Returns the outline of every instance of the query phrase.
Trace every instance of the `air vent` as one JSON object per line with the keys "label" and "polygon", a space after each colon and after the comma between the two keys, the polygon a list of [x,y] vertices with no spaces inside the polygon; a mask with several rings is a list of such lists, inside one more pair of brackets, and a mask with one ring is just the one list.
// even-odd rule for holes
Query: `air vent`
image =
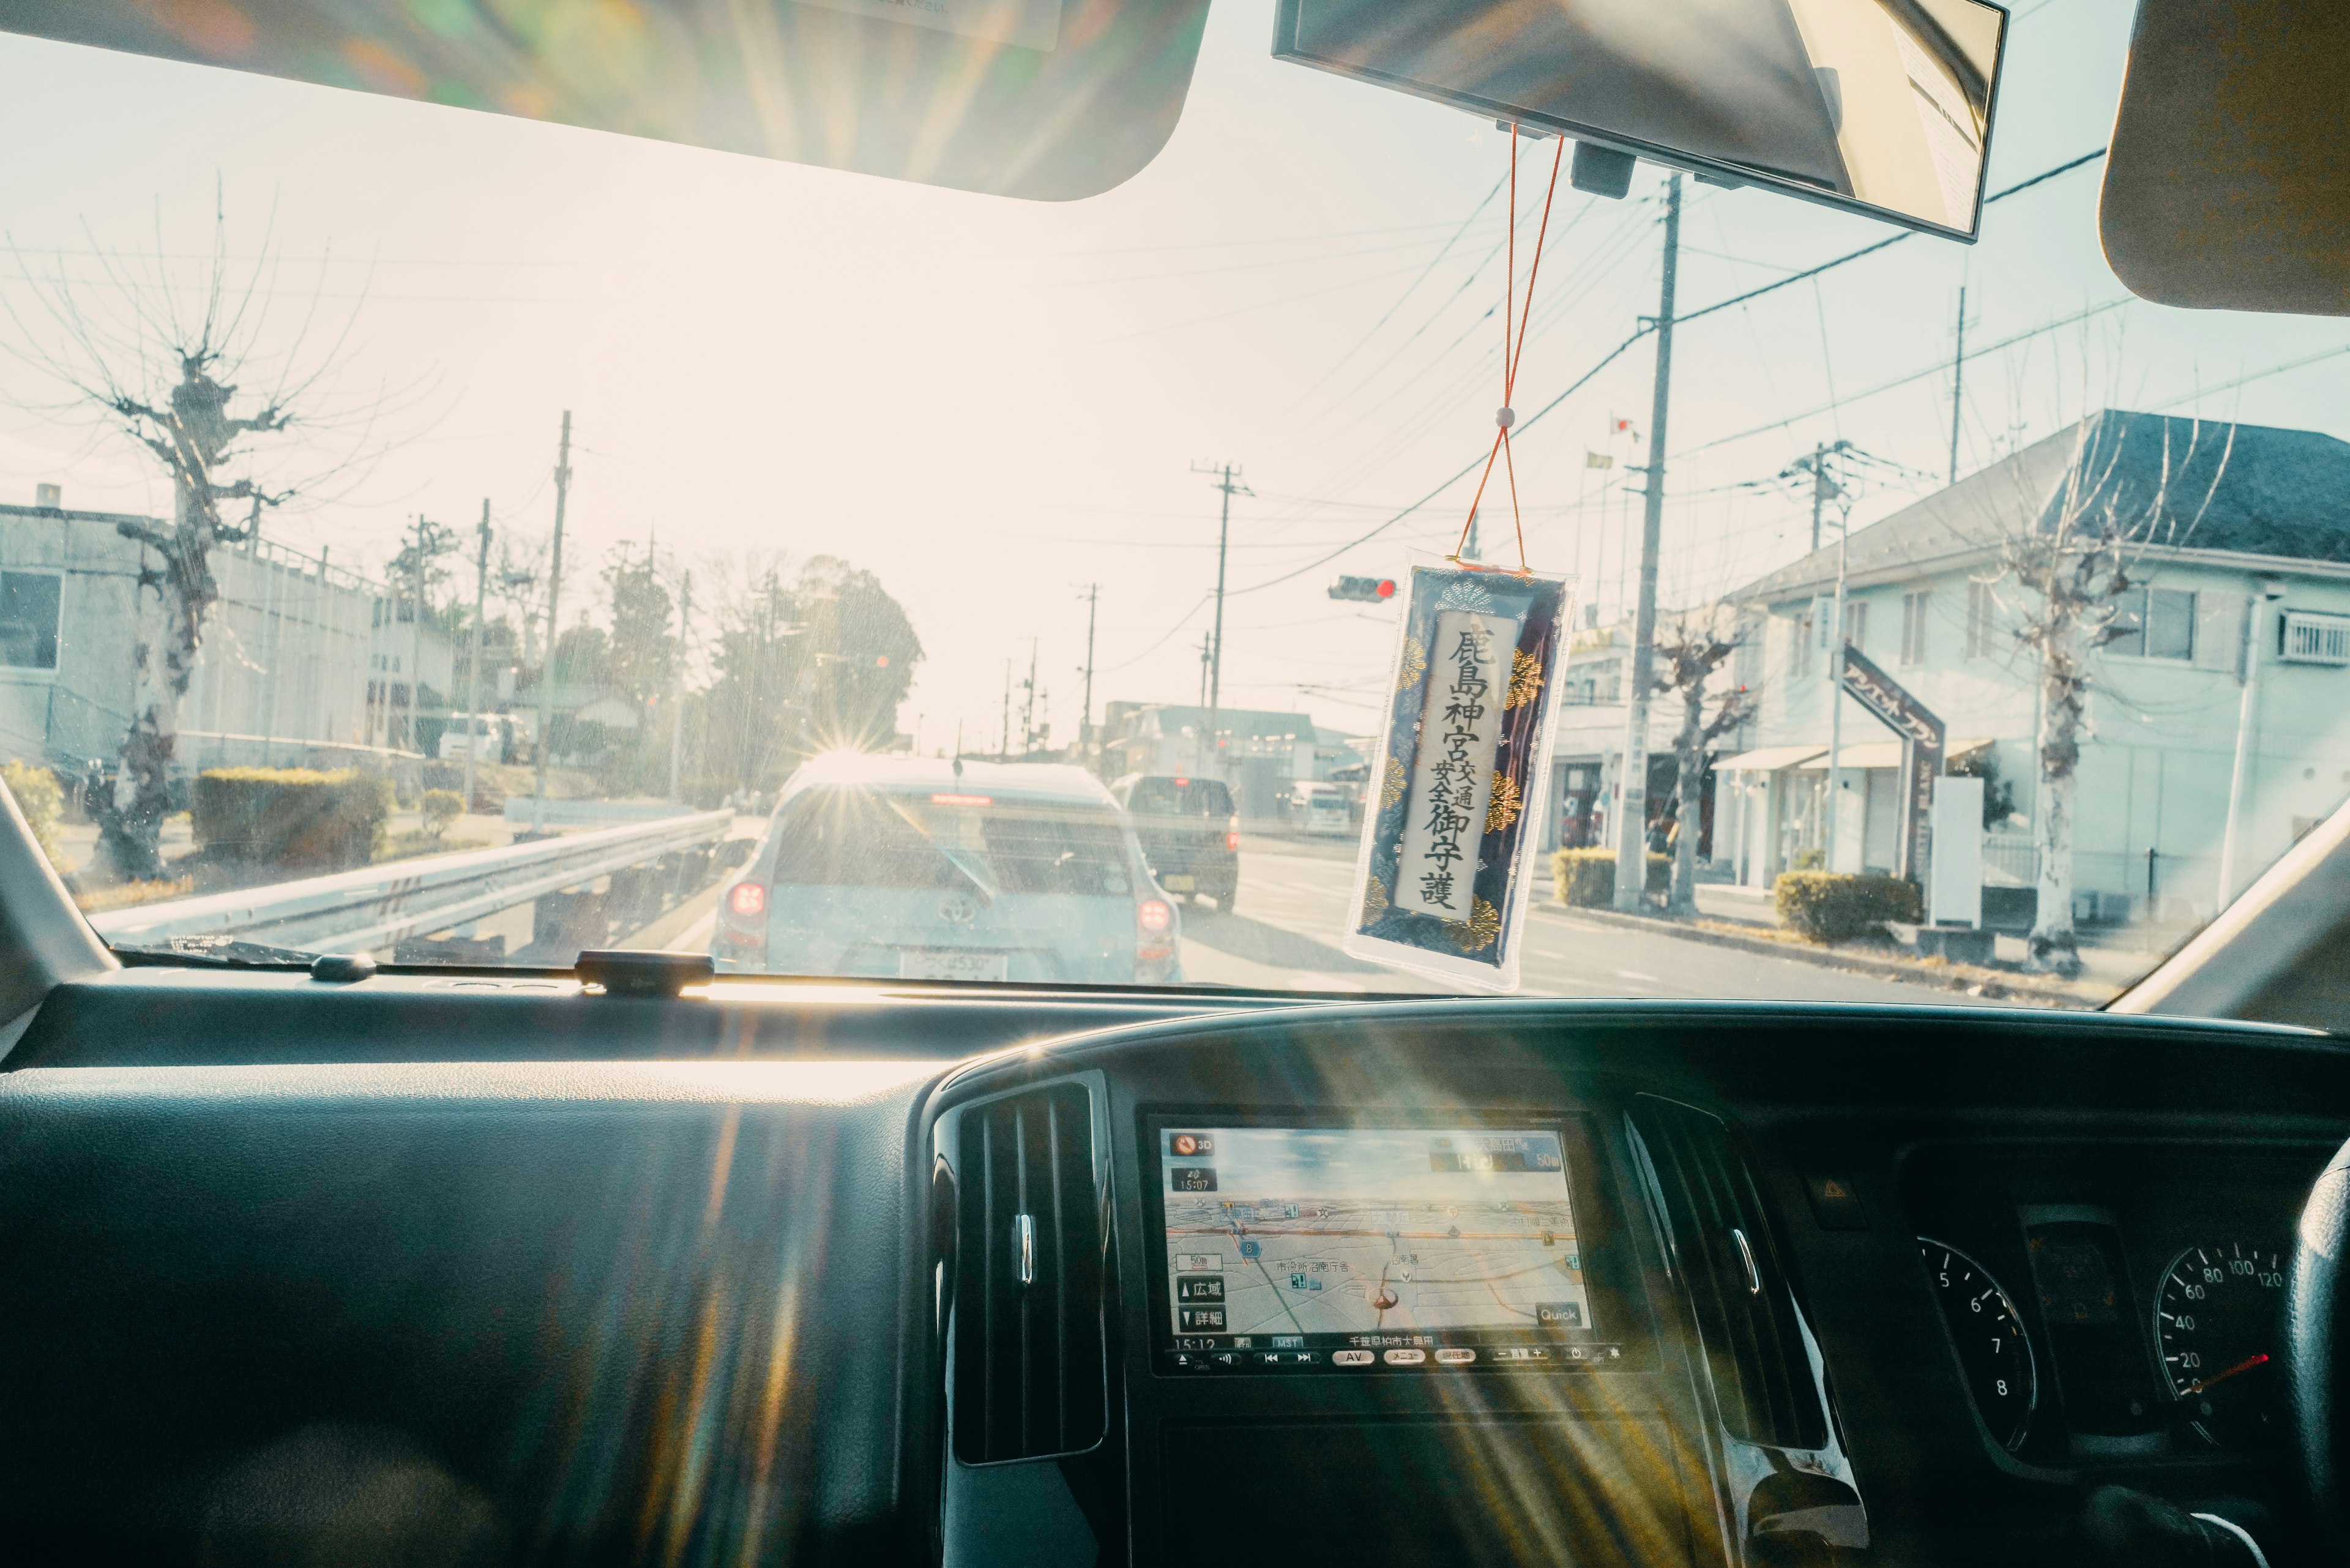
{"label": "air vent", "polygon": [[1106,1427],[1103,1198],[1097,1182],[1089,1097],[1081,1085],[1061,1085],[987,1103],[965,1112],[960,1128],[953,1436],[955,1456],[972,1465],[1084,1451],[1101,1442]]}
{"label": "air vent", "polygon": [[1777,1262],[1762,1197],[1725,1125],[1709,1113],[1645,1096],[1637,1099],[1630,1117],[1668,1221],[1672,1268],[1692,1303],[1723,1424],[1736,1438],[1784,1448],[1815,1449],[1826,1443],[1826,1424],[1791,1293]]}

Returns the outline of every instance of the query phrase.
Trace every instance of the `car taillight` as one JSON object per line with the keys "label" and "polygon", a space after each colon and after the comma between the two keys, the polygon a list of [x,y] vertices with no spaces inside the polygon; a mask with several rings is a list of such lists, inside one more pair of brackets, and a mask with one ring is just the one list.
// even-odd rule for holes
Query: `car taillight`
{"label": "car taillight", "polygon": [[768,890],[764,885],[745,880],[735,885],[730,893],[728,900],[730,912],[738,917],[750,918],[764,917],[767,909]]}
{"label": "car taillight", "polygon": [[1170,906],[1161,900],[1154,898],[1142,902],[1138,908],[1138,924],[1142,931],[1154,934],[1167,931],[1171,927],[1173,917]]}
{"label": "car taillight", "polygon": [[1239,846],[1240,835],[1235,831],[1229,831],[1225,836],[1225,846],[1228,850],[1236,851]]}
{"label": "car taillight", "polygon": [[1239,846],[1240,836],[1238,830],[1238,817],[1236,814],[1228,819],[1228,829],[1225,838],[1225,846],[1228,850],[1236,851]]}

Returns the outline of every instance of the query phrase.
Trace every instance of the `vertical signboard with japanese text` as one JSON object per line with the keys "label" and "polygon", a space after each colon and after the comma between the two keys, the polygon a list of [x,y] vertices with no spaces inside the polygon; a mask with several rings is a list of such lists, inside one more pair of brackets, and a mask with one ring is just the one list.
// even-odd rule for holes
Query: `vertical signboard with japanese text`
{"label": "vertical signboard with japanese text", "polygon": [[1373,760],[1353,911],[1343,942],[1349,954],[1488,989],[1513,990],[1517,981],[1516,941],[1531,882],[1535,813],[1544,796],[1556,705],[1555,679],[1566,622],[1567,584],[1560,578],[1447,566],[1414,568],[1394,669],[1395,680],[1379,752]]}
{"label": "vertical signboard with japanese text", "polygon": [[1927,875],[1931,846],[1931,811],[1936,780],[1941,774],[1946,746],[1946,727],[1937,715],[1856,648],[1846,644],[1843,658],[1844,689],[1901,739],[1904,750],[1898,875],[1921,882]]}

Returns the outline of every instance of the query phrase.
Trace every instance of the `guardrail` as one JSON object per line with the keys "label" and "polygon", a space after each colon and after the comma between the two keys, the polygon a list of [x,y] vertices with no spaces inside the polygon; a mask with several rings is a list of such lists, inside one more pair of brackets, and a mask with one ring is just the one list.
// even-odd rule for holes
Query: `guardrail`
{"label": "guardrail", "polygon": [[109,943],[162,942],[173,937],[224,936],[314,951],[389,950],[406,938],[461,925],[681,849],[726,836],[734,814],[721,810],[487,849],[429,857],[265,887],[141,906],[95,916],[91,925]]}

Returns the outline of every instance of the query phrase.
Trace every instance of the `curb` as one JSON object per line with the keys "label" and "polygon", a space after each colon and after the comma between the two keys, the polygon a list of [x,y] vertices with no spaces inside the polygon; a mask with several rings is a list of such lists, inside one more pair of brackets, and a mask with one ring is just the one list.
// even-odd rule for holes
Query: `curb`
{"label": "curb", "polygon": [[1530,904],[1533,909],[1564,919],[1580,919],[1620,929],[1641,931],[1765,956],[1779,957],[1934,989],[1961,992],[1971,995],[2077,1009],[2095,1005],[2100,998],[2054,983],[2033,981],[2005,972],[1959,966],[1929,969],[1920,962],[1757,937],[1748,937],[1658,915],[1640,915],[1543,901]]}

